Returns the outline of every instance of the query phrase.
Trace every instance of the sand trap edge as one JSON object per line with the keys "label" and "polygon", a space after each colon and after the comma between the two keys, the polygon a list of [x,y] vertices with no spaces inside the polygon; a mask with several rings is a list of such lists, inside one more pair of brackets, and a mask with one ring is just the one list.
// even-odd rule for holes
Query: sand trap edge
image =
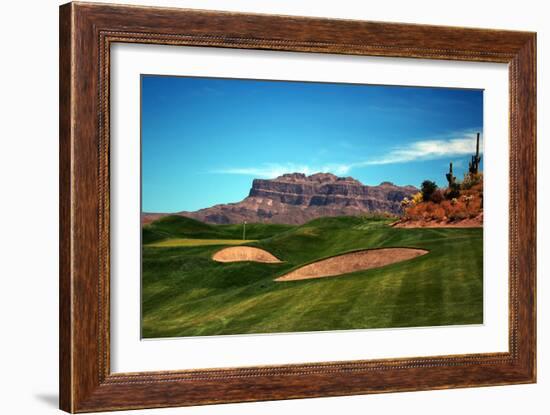
{"label": "sand trap edge", "polygon": [[273,263],[281,263],[283,262],[266,250],[260,248],[244,246],[230,246],[217,251],[212,255],[212,259],[217,262],[225,263],[238,262],[250,262]]}
{"label": "sand trap edge", "polygon": [[[275,279],[276,282],[295,281],[309,279],[314,279],[332,277],[336,277],[355,272],[379,268],[389,265],[410,260],[429,253],[427,249],[404,247],[392,247],[388,248],[378,248],[357,250],[336,255],[318,260],[299,267]],[[386,257],[391,257],[392,261],[375,254],[381,253]],[[338,263],[345,257],[347,257],[345,263]],[[367,263],[363,263],[366,259]]]}

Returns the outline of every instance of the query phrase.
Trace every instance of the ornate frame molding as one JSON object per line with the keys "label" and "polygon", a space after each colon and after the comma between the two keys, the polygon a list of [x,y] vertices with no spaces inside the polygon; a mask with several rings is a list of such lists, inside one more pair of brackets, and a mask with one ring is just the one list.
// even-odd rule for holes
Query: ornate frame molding
{"label": "ornate frame molding", "polygon": [[[535,382],[535,265],[536,95],[536,37],[533,33],[259,15],[78,3],[69,3],[60,9],[60,304],[60,407],[68,412],[78,412],[323,396]],[[312,363],[274,366],[136,373],[110,373],[109,282],[110,263],[109,172],[109,91],[110,45],[115,42],[273,50],[509,63],[510,71],[510,301],[509,352],[415,358]]]}

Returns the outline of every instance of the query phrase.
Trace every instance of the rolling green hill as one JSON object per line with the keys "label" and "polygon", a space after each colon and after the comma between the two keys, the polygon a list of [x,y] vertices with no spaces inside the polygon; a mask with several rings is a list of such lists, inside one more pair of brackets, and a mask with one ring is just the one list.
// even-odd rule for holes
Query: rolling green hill
{"label": "rolling green hill", "polygon": [[[144,338],[163,337],[332,330],[470,324],[483,323],[483,228],[429,228],[407,229],[387,226],[392,220],[382,217],[352,217],[320,218],[300,226],[261,224],[247,224],[246,238],[256,240],[245,244],[265,249],[283,261],[279,264],[245,262],[219,263],[211,259],[212,254],[222,248],[225,240],[242,239],[242,225],[211,225],[178,216],[169,216],[145,226],[143,230],[142,297],[142,334]],[[355,250],[380,247],[402,247],[421,248],[431,251],[427,255],[384,267],[335,277],[275,283],[274,279],[297,267],[316,260]],[[217,239],[221,245],[204,245],[170,246],[170,239]],[[164,240],[166,247],[151,246]]]}
{"label": "rolling green hill", "polygon": [[[243,233],[243,225],[212,225],[204,223],[194,219],[176,215],[170,215],[162,218],[143,227],[142,238],[143,244],[148,244],[165,240],[178,238],[215,239],[242,239]],[[246,239],[256,240],[267,238],[293,228],[291,225],[271,224],[254,223],[246,225]]]}

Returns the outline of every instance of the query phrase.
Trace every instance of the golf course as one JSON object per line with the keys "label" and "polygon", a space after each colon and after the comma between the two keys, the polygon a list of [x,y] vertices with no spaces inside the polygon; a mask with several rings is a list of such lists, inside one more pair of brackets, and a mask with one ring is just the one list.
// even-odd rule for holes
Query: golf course
{"label": "golf course", "polygon": [[[176,215],[163,217],[142,227],[142,338],[149,338],[291,332],[477,324],[483,323],[483,231],[482,227],[462,228],[403,228],[390,226],[396,219],[382,215],[323,217],[298,225],[250,223],[243,230],[243,224],[215,225]],[[349,254],[359,268],[354,271],[339,264],[337,259]]]}

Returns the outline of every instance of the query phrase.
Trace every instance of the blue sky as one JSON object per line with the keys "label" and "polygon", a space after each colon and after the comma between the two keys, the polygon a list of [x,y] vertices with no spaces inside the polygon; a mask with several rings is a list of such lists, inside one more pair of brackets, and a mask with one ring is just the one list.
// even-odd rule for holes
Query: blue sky
{"label": "blue sky", "polygon": [[449,162],[453,160],[456,177],[461,178],[467,169],[470,156],[475,150],[475,133],[483,129],[483,92],[478,90],[273,81],[179,77],[143,75],[141,80],[142,96],[141,110],[142,134],[142,209],[146,212],[173,212],[204,208],[220,203],[238,202],[247,196],[254,178],[273,178],[284,173],[301,172],[308,174],[330,172],[340,176],[351,176],[368,185],[375,185],[387,180],[399,185],[411,184],[418,187],[423,180],[430,179],[444,187]]}

